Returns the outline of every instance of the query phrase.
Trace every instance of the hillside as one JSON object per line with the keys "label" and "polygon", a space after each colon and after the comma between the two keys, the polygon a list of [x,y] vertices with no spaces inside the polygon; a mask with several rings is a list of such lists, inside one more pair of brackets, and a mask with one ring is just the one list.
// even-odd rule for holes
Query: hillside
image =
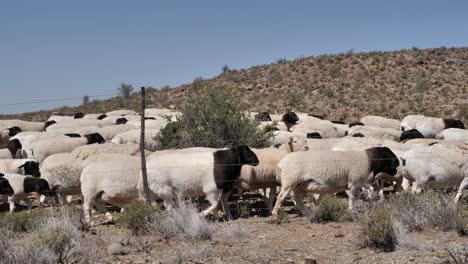
{"label": "hillside", "polygon": [[[192,83],[173,88],[166,88],[159,90],[151,89],[148,93],[148,107],[160,107],[181,108],[193,88],[199,86],[224,86],[229,88],[254,111],[283,112],[288,109],[304,112],[312,112],[324,114],[330,119],[353,120],[367,114],[385,115],[394,118],[401,118],[408,114],[421,113],[433,116],[461,118],[468,122],[468,48],[443,48],[414,49],[386,52],[344,53],[300,58],[290,61],[281,58],[276,63],[252,67],[248,69],[236,70],[225,69],[224,73],[211,79],[196,79]],[[53,112],[69,114],[79,111],[90,112],[103,112],[124,107],[136,110],[140,107],[138,94],[133,94],[127,99],[116,97],[105,100],[94,101],[83,107],[63,107],[58,109],[7,116],[0,116],[0,118],[19,118],[27,120],[44,120]]]}

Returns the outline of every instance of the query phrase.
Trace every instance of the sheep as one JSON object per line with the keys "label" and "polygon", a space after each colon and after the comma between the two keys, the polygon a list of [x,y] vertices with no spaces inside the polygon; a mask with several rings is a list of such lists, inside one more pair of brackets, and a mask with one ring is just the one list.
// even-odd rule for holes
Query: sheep
{"label": "sheep", "polygon": [[139,149],[136,144],[131,144],[130,146],[122,145],[104,144],[102,145],[95,144],[78,147],[70,153],[60,153],[49,156],[45,159],[41,165],[40,170],[42,177],[48,181],[52,189],[56,190],[58,197],[63,203],[69,203],[71,196],[80,194],[80,176],[84,166],[91,161],[95,161],[99,159],[106,160],[111,159],[107,155],[120,156],[125,155],[129,156],[137,153]]}
{"label": "sheep", "polygon": [[4,195],[11,196],[14,194],[14,190],[13,189],[9,183],[7,179],[3,178],[4,174],[0,173],[0,195]]}
{"label": "sheep", "polygon": [[18,120],[14,119],[16,120],[0,120],[0,127],[6,127],[4,128],[13,127],[17,127],[21,129],[21,131],[43,131],[44,127],[44,123],[40,122],[34,122],[28,121]]}
{"label": "sheep", "polygon": [[11,196],[0,196],[0,200],[4,201],[8,201],[9,205],[10,212],[13,212],[15,209],[15,202],[22,200],[26,201],[28,205],[28,212],[32,207],[32,203],[28,196],[31,193],[38,193],[42,195],[49,196],[54,195],[50,188],[46,180],[41,178],[31,177],[18,174],[6,174],[2,177],[7,180],[12,188],[14,192]]}
{"label": "sheep", "polygon": [[385,118],[385,117],[369,115],[370,116],[365,116],[360,119],[360,122],[364,124],[366,126],[375,126],[385,128],[389,128],[397,130],[400,130],[400,125],[401,121],[395,119]]}
{"label": "sheep", "polygon": [[412,192],[419,193],[427,187],[444,189],[458,187],[458,191],[454,201],[456,204],[462,195],[464,189],[468,187],[468,151],[453,147],[440,144],[436,144],[431,146],[420,146],[413,148],[402,155],[403,163],[403,175],[408,181],[413,182]]}
{"label": "sheep", "polygon": [[18,150],[22,149],[22,145],[18,139],[12,139],[6,144],[2,146],[0,146],[0,159],[11,159],[15,158],[18,152]]}
{"label": "sheep", "polygon": [[334,138],[324,139],[308,138],[307,141],[307,143],[309,151],[329,150],[330,150],[339,142],[345,138]]}
{"label": "sheep", "polygon": [[105,208],[104,203],[108,203],[119,206],[123,206],[140,197],[142,192],[140,189],[140,160],[135,157],[127,156],[116,160],[104,161],[97,161],[89,163],[83,170],[80,177],[81,187],[83,198],[83,207],[84,217],[87,224],[91,225],[91,209],[94,205],[100,212],[105,213],[107,218],[111,221],[112,217]]}
{"label": "sheep", "polygon": [[14,139],[18,139],[20,142],[22,146],[22,151],[20,156],[23,158],[31,158],[33,157],[31,149],[32,146],[35,142],[48,139],[55,139],[73,137],[73,133],[67,134],[61,134],[53,132],[22,132],[11,138]]}
{"label": "sheep", "polygon": [[56,153],[69,152],[80,146],[97,143],[100,144],[105,143],[105,139],[101,135],[97,133],[88,134],[83,137],[79,138],[72,138],[48,139],[44,140],[34,143],[31,147],[32,152],[34,157],[38,162],[42,162],[46,157]]}
{"label": "sheep", "polygon": [[291,152],[308,150],[307,142],[304,138],[296,136],[291,136],[289,142],[280,146],[279,148],[252,149],[259,161],[258,166],[252,166],[248,165],[242,166],[239,181],[240,179],[240,185],[243,190],[250,190],[270,188],[267,205],[269,210],[271,211],[276,194],[276,187],[280,186],[278,181],[279,175],[279,171],[277,167],[279,161],[287,154]]}
{"label": "sheep", "polygon": [[374,126],[352,126],[348,131],[348,135],[352,136],[353,135],[359,133],[365,136],[366,137],[372,137],[376,138],[387,139],[396,141],[400,141],[401,133],[402,132],[394,129],[378,127]]}
{"label": "sheep", "polygon": [[458,147],[466,145],[462,142],[456,141],[452,141],[437,139],[419,138],[417,139],[412,139],[404,142],[405,144],[409,144],[413,145],[417,144],[422,145],[428,145],[436,143],[439,144],[445,145],[458,146]]}
{"label": "sheep", "polygon": [[273,134],[272,142],[272,146],[279,146],[285,144],[287,144],[292,136],[296,136],[304,138],[306,138],[305,135],[296,134],[291,132],[285,131],[283,131],[279,130],[281,131],[274,131]]}
{"label": "sheep", "polygon": [[425,138],[432,138],[438,133],[445,129],[452,128],[456,128],[465,129],[464,125],[461,120],[455,119],[446,119],[431,117],[420,115],[409,115],[403,119],[400,125],[402,131],[412,129],[416,129],[423,134]]}
{"label": "sheep", "polygon": [[106,114],[107,117],[112,116],[117,116],[134,115],[138,115],[138,113],[132,110],[120,109],[122,110],[116,110],[108,112]]}
{"label": "sheep", "polygon": [[[140,144],[140,137],[141,129],[135,129],[117,134],[112,140],[111,142],[115,144],[119,144],[132,143]],[[157,150],[160,144],[158,140],[157,139],[157,134],[158,136],[160,130],[158,129],[145,129],[145,149],[150,150],[148,151],[153,151]]]}
{"label": "sheep", "polygon": [[231,215],[228,208],[227,199],[238,179],[240,175],[242,165],[258,165],[259,161],[254,152],[248,146],[242,145],[226,150],[217,150],[214,152],[200,152],[170,153],[154,157],[148,160],[148,185],[152,195],[163,199],[168,209],[172,209],[173,196],[176,191],[181,198],[189,198],[201,196],[206,196],[211,205],[208,209],[201,212],[204,217],[214,211],[218,206],[218,201],[221,193],[221,204],[227,218],[231,220]]}
{"label": "sheep", "polygon": [[[154,120],[145,120],[145,129],[160,129],[158,130],[165,128],[168,123],[168,121],[164,119],[156,119]],[[126,123],[129,125],[131,125],[135,128],[141,128],[141,121],[139,120],[132,120]]]}
{"label": "sheep", "polygon": [[85,119],[79,119],[77,120],[73,120],[70,122],[65,122],[53,124],[48,126],[46,129],[47,132],[60,131],[61,134],[74,132],[79,129],[85,127],[102,127],[106,126],[113,125],[116,123],[112,121],[97,120]]}
{"label": "sheep", "polygon": [[281,191],[277,199],[273,212],[273,216],[277,216],[277,213],[288,193],[293,190],[296,206],[300,211],[304,211],[305,207],[303,202],[304,192],[327,193],[346,191],[349,197],[349,209],[353,210],[353,203],[356,194],[359,189],[369,184],[372,184],[381,178],[385,179],[396,174],[399,163],[398,159],[394,153],[389,149],[385,147],[375,147],[360,151],[353,151],[337,152],[333,151],[301,152],[293,152],[288,154],[280,161],[278,166],[281,170],[280,181],[281,179]]}
{"label": "sheep", "polygon": [[40,177],[39,164],[38,162],[32,159],[1,159],[0,162],[0,172],[3,173],[12,173],[25,175],[29,175],[35,177]]}
{"label": "sheep", "polygon": [[101,120],[105,118],[106,116],[107,118],[107,116],[101,113],[97,113],[99,114],[88,114],[84,115],[83,119],[94,119]]}
{"label": "sheep", "polygon": [[155,157],[161,156],[162,155],[178,153],[189,153],[206,152],[210,152],[212,153],[219,150],[225,150],[228,148],[217,148],[199,147],[192,147],[188,148],[176,149],[171,149],[156,151],[147,156],[147,160],[149,160]]}
{"label": "sheep", "polygon": [[437,134],[436,134],[435,138],[438,139],[446,140],[451,141],[457,141],[464,142],[468,141],[468,130],[456,128],[448,128],[450,129],[446,129],[441,132]]}
{"label": "sheep", "polygon": [[136,155],[140,154],[139,144],[133,144],[135,143],[119,144],[120,145],[109,143],[103,144],[94,144],[81,146],[74,149],[71,153],[71,158],[78,160],[86,160],[89,156],[97,154],[105,153],[109,153],[129,155]]}
{"label": "sheep", "polygon": [[133,125],[126,123],[128,124],[119,125],[115,125],[107,126],[100,128],[98,128],[96,132],[102,135],[106,140],[106,141],[110,142],[117,134],[131,130],[136,128],[137,127]]}
{"label": "sheep", "polygon": [[56,123],[60,123],[73,121],[74,119],[74,117],[72,116],[65,116],[51,115],[46,121],[46,122],[50,121],[54,121]]}
{"label": "sheep", "polygon": [[316,132],[320,134],[322,138],[336,138],[339,136],[337,128],[330,122],[324,121],[320,121],[322,122],[305,122],[291,128],[291,131],[296,134],[301,134],[305,135],[308,133]]}

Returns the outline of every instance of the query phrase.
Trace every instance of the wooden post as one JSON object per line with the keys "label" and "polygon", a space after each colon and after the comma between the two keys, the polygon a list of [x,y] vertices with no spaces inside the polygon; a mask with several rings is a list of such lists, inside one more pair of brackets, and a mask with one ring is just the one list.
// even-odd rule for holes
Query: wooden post
{"label": "wooden post", "polygon": [[146,162],[145,147],[144,149],[145,143],[145,87],[141,87],[141,123],[140,144],[141,162],[142,178],[143,188],[145,201],[148,206],[151,206],[150,191],[148,186],[147,173]]}

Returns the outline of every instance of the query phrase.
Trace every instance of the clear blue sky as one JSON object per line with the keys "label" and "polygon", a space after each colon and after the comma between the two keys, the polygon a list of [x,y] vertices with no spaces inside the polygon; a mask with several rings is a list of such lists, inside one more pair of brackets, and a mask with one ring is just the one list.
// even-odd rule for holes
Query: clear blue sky
{"label": "clear blue sky", "polygon": [[424,48],[444,46],[451,47],[468,46],[468,0],[444,1],[422,0],[390,1],[369,0],[361,1],[229,1],[170,1],[127,1],[112,0],[87,1],[25,1],[0,1],[0,113],[11,113],[45,109],[63,105],[78,105],[82,99],[22,105],[4,106],[12,103],[115,93],[120,82],[132,83],[136,88],[145,85],[159,87],[165,85],[174,86],[190,82],[196,77],[210,78],[220,73],[224,64],[237,69],[273,62],[280,58],[292,59],[303,56],[343,52],[352,48],[356,51],[393,50],[414,47]]}

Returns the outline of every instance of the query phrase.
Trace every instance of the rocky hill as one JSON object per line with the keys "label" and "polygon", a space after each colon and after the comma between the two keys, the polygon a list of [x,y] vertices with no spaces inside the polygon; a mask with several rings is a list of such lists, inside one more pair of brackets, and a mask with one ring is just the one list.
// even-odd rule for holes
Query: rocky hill
{"label": "rocky hill", "polygon": [[[238,70],[223,68],[223,73],[211,79],[195,79],[192,83],[173,88],[152,89],[148,90],[148,107],[158,107],[181,108],[192,90],[199,86],[223,86],[228,88],[246,103],[252,111],[284,112],[289,109],[297,111],[320,113],[326,115],[328,119],[352,120],[368,114],[374,114],[400,118],[408,114],[421,113],[433,116],[446,117],[458,117],[468,122],[468,48],[448,48],[442,47],[430,49],[413,49],[385,52],[373,52],[355,53],[351,51],[339,54],[304,57],[293,60],[280,59],[275,63]],[[52,110],[28,113],[12,116],[0,116],[0,118],[19,118],[29,120],[43,120],[53,112],[69,114],[79,111],[90,112],[103,112],[120,108],[139,109],[139,94],[133,94],[128,98],[117,97],[92,102],[82,107],[64,107]]]}

